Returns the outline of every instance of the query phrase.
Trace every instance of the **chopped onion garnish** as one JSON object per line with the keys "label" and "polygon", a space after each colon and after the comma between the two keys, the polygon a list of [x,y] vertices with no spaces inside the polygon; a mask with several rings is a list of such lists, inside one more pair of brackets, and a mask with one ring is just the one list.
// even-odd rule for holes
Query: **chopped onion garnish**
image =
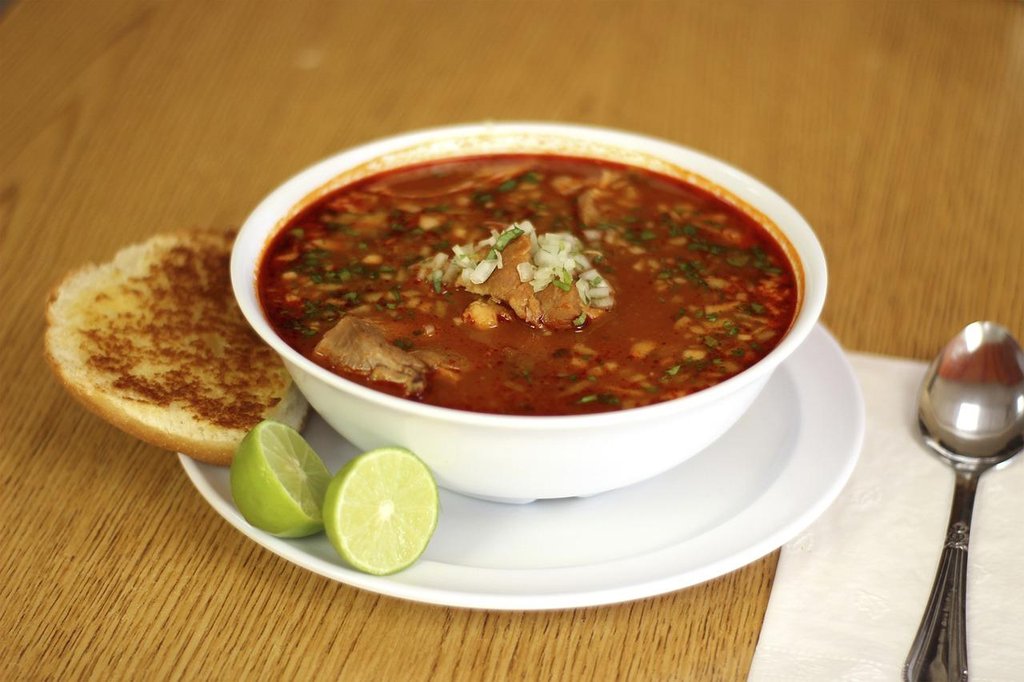
{"label": "chopped onion garnish", "polygon": [[468,279],[475,284],[481,284],[485,282],[498,267],[498,262],[496,259],[492,260],[484,259],[468,274]]}
{"label": "chopped onion garnish", "polygon": [[540,267],[555,267],[560,265],[560,261],[557,256],[557,255],[548,251],[541,249],[534,255],[533,259]]}
{"label": "chopped onion garnish", "polygon": [[472,252],[467,252],[464,247],[457,245],[453,247],[454,259],[455,263],[461,268],[465,270],[475,266],[475,262]]}
{"label": "chopped onion garnish", "polygon": [[[485,283],[494,272],[504,266],[502,252],[514,240],[526,235],[530,242],[531,261],[517,264],[516,269],[520,282],[529,283],[535,293],[553,285],[564,291],[570,291],[574,284],[583,304],[602,309],[610,309],[614,303],[611,286],[593,267],[591,261],[583,252],[583,244],[576,236],[568,232],[551,232],[538,235],[530,220],[510,224],[501,232],[493,231],[489,237],[474,244],[452,246],[452,258],[442,253],[436,254],[421,265],[420,276],[431,281],[437,291],[442,283],[451,283],[460,278],[477,285]],[[585,235],[589,239],[601,238],[598,233]]]}

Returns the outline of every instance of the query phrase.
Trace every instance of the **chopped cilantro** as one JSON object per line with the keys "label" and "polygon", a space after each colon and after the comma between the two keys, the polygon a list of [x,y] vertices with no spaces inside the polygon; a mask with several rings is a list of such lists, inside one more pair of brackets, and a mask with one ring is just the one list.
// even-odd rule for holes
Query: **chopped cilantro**
{"label": "chopped cilantro", "polygon": [[609,405],[617,405],[621,403],[618,397],[612,394],[602,393],[596,394],[589,394],[581,397],[578,401],[579,404],[585,404],[597,402]]}
{"label": "chopped cilantro", "polygon": [[525,233],[521,228],[513,226],[500,234],[496,240],[493,251],[502,252],[508,245],[512,241]]}

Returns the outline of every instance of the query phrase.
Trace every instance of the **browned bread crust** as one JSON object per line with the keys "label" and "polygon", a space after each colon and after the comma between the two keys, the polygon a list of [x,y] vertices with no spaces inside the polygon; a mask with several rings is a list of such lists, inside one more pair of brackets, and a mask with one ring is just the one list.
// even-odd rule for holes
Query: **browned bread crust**
{"label": "browned bread crust", "polygon": [[157,235],[143,243],[122,249],[109,263],[86,266],[69,274],[50,294],[47,308],[46,357],[64,386],[89,409],[117,427],[152,444],[214,464],[230,464],[236,445],[248,430],[264,418],[272,418],[301,429],[309,407],[292,382],[278,356],[251,330],[234,301],[230,283],[229,260],[234,232],[197,230]]}

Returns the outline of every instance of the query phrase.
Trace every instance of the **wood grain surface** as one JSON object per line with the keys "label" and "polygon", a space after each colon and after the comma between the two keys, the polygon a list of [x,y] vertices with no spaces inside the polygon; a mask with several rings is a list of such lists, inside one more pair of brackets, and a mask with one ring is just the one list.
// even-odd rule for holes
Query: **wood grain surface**
{"label": "wood grain surface", "polygon": [[1014,1],[518,2],[336,2],[328,0],[15,0],[0,7],[0,285],[3,345],[0,426],[0,679],[144,679],[737,680],[746,676],[770,591],[775,555],[707,584],[659,597],[615,606],[543,613],[504,613],[447,609],[384,598],[314,576],[253,545],[205,506],[172,456],[127,437],[87,413],[58,387],[41,356],[45,294],[64,272],[159,231],[194,225],[237,226],[265,193],[286,177],[329,153],[375,137],[431,125],[487,119],[538,119],[606,125],[659,136],[711,153],[757,176],[789,199],[818,231],[831,266],[830,293],[823,320],[848,349],[925,358],[962,325],[981,317],[1000,321],[1024,338],[1024,4]]}

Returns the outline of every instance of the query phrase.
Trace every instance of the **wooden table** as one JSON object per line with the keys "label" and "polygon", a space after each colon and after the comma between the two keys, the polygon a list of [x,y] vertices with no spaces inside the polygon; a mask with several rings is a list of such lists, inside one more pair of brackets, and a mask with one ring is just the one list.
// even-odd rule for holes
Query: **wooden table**
{"label": "wooden table", "polygon": [[256,547],[217,516],[192,488],[174,457],[122,434],[87,413],[56,385],[41,355],[45,294],[63,272],[156,232],[187,226],[236,226],[265,193],[287,176],[331,152],[379,136],[431,125],[486,119],[544,119],[606,125],[664,137],[729,160],[779,190],[815,225],[831,263],[831,288],[823,319],[848,349],[926,358],[963,324],[982,317],[999,320],[1024,338],[1024,3],[1007,1],[640,2],[356,2],[261,0],[12,0],[0,13],[0,270],[3,324],[0,490],[0,678],[162,678],[527,679],[736,680],[746,676],[771,588],[776,554],[702,586],[618,606],[538,613],[467,611],[403,602],[324,580]]}

